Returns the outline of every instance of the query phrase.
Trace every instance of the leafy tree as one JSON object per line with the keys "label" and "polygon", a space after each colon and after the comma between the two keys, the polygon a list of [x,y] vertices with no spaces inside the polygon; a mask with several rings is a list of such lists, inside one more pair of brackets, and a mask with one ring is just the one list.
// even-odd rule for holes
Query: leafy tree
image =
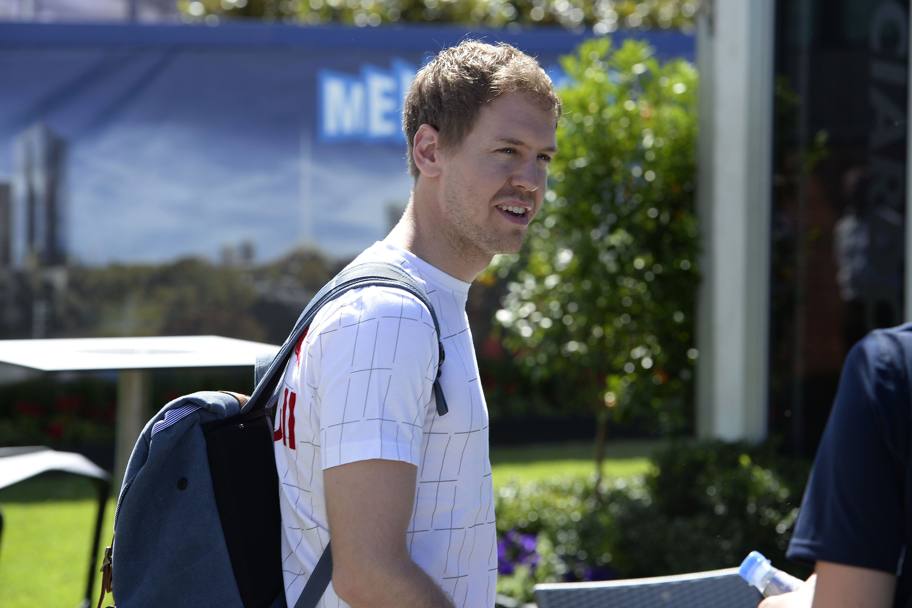
{"label": "leafy tree", "polygon": [[557,133],[559,151],[552,165],[552,187],[539,220],[530,226],[527,247],[518,259],[500,258],[496,273],[508,279],[507,292],[496,320],[506,329],[505,340],[531,378],[559,380],[566,388],[562,409],[585,407],[597,414],[596,461],[599,473],[608,420],[640,416],[653,420],[666,432],[683,430],[692,399],[694,325],[697,273],[698,231],[695,211],[697,74],[693,66],[682,59],[660,64],[647,44],[630,40],[615,51],[607,38],[584,42],[576,55],[565,58],[562,64],[572,83],[560,92],[565,112]]}
{"label": "leafy tree", "polygon": [[[331,262],[316,251],[306,248],[293,249],[280,259],[254,266],[250,246],[243,243],[232,251],[224,250],[222,263],[194,257],[181,258],[161,264],[112,264],[101,268],[75,264],[68,268],[69,283],[53,328],[56,336],[96,335],[113,336],[149,335],[212,334],[281,343],[302,308],[316,292],[346,261]],[[0,334],[7,328],[0,323]]]}
{"label": "leafy tree", "polygon": [[75,266],[71,268],[72,286],[67,292],[67,306],[63,321],[64,333],[115,336],[142,335],[176,335],[215,334],[257,340],[265,339],[264,330],[251,311],[257,295],[250,281],[240,269],[226,266],[217,266],[200,258],[183,258],[161,265],[115,265],[97,268]]}
{"label": "leafy tree", "polygon": [[598,33],[607,33],[619,28],[681,29],[693,27],[699,0],[183,0],[178,4],[189,19],[252,18],[279,20],[295,20],[306,23],[341,23],[367,27],[400,22],[433,23],[449,23],[493,27],[501,27],[513,24],[527,26],[591,27]]}

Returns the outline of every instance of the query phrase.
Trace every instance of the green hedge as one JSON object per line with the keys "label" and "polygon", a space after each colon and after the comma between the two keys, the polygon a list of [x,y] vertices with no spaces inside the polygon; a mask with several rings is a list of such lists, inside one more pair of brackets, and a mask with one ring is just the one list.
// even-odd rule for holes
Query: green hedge
{"label": "green hedge", "polygon": [[524,601],[532,600],[532,586],[538,582],[592,580],[652,576],[737,566],[749,551],[758,550],[802,577],[806,571],[785,561],[784,554],[800,502],[809,463],[780,456],[772,446],[759,447],[721,442],[678,443],[655,455],[655,470],[641,478],[607,481],[597,494],[592,478],[571,478],[535,483],[510,483],[499,489],[496,499],[500,565],[499,592]]}

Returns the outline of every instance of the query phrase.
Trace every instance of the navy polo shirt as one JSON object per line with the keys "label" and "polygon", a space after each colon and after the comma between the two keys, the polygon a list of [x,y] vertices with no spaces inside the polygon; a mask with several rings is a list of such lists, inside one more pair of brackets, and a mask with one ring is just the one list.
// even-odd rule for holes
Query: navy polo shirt
{"label": "navy polo shirt", "polygon": [[910,599],[910,557],[906,552],[912,538],[912,509],[910,499],[910,422],[912,415],[909,369],[912,362],[912,323],[900,327],[872,332],[852,348],[844,364],[834,405],[821,440],[788,551],[789,558],[813,562],[826,561],[884,571],[899,575],[895,606],[907,606]]}

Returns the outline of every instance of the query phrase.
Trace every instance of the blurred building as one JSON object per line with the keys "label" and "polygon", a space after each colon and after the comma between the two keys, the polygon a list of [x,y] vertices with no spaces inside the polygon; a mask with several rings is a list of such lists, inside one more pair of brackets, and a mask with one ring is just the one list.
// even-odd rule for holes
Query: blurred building
{"label": "blurred building", "polygon": [[58,322],[68,283],[65,202],[66,143],[43,124],[38,123],[21,133],[14,143],[14,171],[11,184],[0,184],[0,329],[6,337],[47,337]]}
{"label": "blurred building", "polygon": [[29,335],[25,330],[26,312],[32,305],[24,299],[29,295],[23,287],[26,271],[13,267],[14,222],[12,191],[11,183],[0,182],[0,332],[5,336],[25,337]]}
{"label": "blurred building", "polygon": [[16,283],[16,276],[12,268],[12,239],[13,235],[12,216],[12,189],[9,183],[0,182],[0,330],[5,330],[12,326],[17,318],[16,298],[17,294]]}
{"label": "blurred building", "polygon": [[10,183],[0,182],[0,271],[10,269],[12,261],[12,236],[13,232],[12,221],[12,192]]}
{"label": "blurred building", "polygon": [[42,267],[60,265],[66,260],[65,239],[64,190],[66,145],[43,124],[36,124],[20,135],[15,144],[16,168],[13,180],[13,220],[17,226],[14,243],[14,266],[19,267],[32,264]]}

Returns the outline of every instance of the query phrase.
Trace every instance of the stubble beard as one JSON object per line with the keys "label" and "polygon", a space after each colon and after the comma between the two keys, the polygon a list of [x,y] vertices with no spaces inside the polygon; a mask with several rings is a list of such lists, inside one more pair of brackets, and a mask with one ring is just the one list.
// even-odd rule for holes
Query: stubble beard
{"label": "stubble beard", "polygon": [[477,197],[468,192],[464,200],[458,193],[448,191],[444,194],[447,220],[444,224],[444,234],[452,247],[466,260],[484,260],[486,265],[496,254],[511,254],[518,253],[525,239],[525,230],[516,226],[504,232],[497,232],[494,223],[503,220],[496,216],[492,201],[486,202],[491,223],[490,225],[478,225],[465,210],[469,207],[476,204]]}

